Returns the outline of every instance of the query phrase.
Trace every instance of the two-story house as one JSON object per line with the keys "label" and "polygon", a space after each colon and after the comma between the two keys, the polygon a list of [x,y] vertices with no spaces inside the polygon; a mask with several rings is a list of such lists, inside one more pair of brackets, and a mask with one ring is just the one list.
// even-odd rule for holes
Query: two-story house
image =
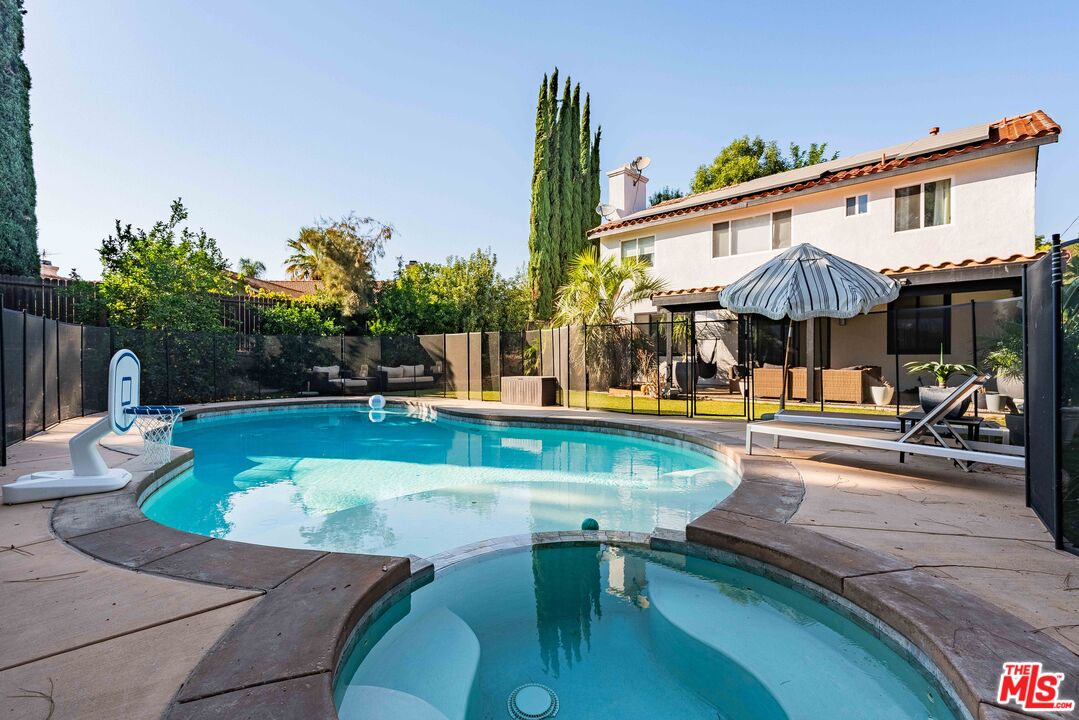
{"label": "two-story house", "polygon": [[[956,307],[972,301],[1019,296],[1022,266],[1035,258],[1035,189],[1040,146],[1057,141],[1061,128],[1041,110],[946,133],[932,127],[928,134],[908,142],[646,207],[647,179],[627,165],[608,172],[610,215],[589,233],[605,255],[646,257],[670,289],[633,308],[634,321],[651,319],[661,312],[696,312],[698,320],[717,316],[719,290],[783,249],[802,241],[898,278],[904,287],[893,307],[848,321],[804,325],[798,332],[799,358],[808,368],[870,364],[881,366],[890,381],[908,388],[910,378],[896,377],[890,361],[897,349],[905,360],[944,352],[958,361],[970,362],[974,332],[951,321]],[[719,352],[719,367],[737,362],[737,350],[727,341]],[[903,308],[926,308],[925,312],[903,312]],[[998,322],[986,316],[977,322]]]}

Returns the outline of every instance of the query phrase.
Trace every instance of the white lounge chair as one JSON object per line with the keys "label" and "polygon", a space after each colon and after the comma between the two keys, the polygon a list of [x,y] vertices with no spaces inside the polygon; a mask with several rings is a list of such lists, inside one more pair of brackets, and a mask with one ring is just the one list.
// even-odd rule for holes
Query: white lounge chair
{"label": "white lounge chair", "polygon": [[[810,441],[892,451],[909,454],[942,457],[952,460],[968,471],[971,464],[976,462],[1018,468],[1025,467],[1024,448],[967,441],[948,422],[945,415],[981,389],[990,376],[980,374],[972,376],[954,390],[947,398],[904,434],[882,427],[857,426],[848,422],[839,427],[785,420],[773,420],[748,423],[746,427],[746,454],[752,454],[753,435],[771,435],[778,445],[779,438],[786,437]],[[944,439],[949,436],[956,444],[950,444]]]}

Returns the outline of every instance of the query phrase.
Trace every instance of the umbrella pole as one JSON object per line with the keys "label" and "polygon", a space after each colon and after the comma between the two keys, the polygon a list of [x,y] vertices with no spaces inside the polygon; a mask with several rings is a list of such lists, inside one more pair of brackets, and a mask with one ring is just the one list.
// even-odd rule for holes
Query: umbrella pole
{"label": "umbrella pole", "polygon": [[782,385],[781,394],[779,402],[779,407],[780,411],[785,410],[785,402],[788,388],[789,353],[792,340],[793,330],[793,319],[789,319],[789,323],[784,356],[782,376]]}

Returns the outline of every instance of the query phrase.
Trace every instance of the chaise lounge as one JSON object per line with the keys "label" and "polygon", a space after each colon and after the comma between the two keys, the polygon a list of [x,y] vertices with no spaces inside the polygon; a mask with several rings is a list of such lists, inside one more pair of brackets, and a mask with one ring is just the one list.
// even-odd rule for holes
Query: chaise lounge
{"label": "chaise lounge", "polygon": [[[954,389],[952,393],[908,431],[902,434],[884,428],[858,427],[847,424],[837,427],[785,420],[772,420],[747,423],[745,453],[752,454],[753,435],[772,435],[777,448],[781,437],[864,448],[895,451],[902,454],[921,455],[949,458],[966,470],[970,470],[971,464],[978,462],[1022,469],[1026,465],[1022,447],[966,441],[947,420],[946,415],[982,389],[990,376],[976,373]],[[949,443],[945,438],[950,438],[955,444]]]}

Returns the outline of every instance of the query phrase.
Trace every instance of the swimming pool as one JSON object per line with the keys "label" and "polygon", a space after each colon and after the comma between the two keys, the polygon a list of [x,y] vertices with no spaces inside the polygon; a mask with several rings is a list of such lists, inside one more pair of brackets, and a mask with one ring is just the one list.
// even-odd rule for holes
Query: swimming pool
{"label": "swimming pool", "polygon": [[[340,668],[334,694],[341,720],[382,720],[404,718],[463,720],[512,717],[546,718],[557,697],[558,717],[575,718],[742,720],[902,718],[954,720],[957,716],[930,677],[865,627],[800,590],[743,569],[678,554],[594,544],[541,546],[483,556],[440,572],[432,583],[395,602],[362,633]],[[510,695],[524,685],[539,685],[523,691],[531,714],[512,715]]]}
{"label": "swimming pool", "polygon": [[733,469],[714,456],[678,446],[628,436],[573,430],[496,426],[432,417],[395,407],[381,415],[356,407],[286,409],[210,417],[179,424],[172,442],[195,450],[194,467],[149,496],[141,507],[147,516],[166,525],[203,535],[275,546],[364,553],[413,554],[425,557],[470,543],[510,535],[581,528],[583,519],[594,518],[602,529],[650,533],[655,527],[681,528],[730,494],[739,479]]}

